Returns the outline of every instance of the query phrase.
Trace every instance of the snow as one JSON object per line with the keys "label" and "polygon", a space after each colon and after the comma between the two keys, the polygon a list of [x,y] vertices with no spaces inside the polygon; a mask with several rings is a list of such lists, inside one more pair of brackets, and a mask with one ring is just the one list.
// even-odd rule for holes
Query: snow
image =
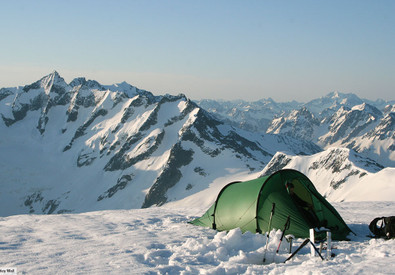
{"label": "snow", "polygon": [[[100,211],[75,214],[41,215],[19,215],[0,218],[0,268],[16,268],[19,274],[152,274],[376,274],[392,274],[395,266],[395,240],[371,239],[365,236],[370,233],[368,227],[369,222],[377,216],[387,216],[395,213],[395,202],[350,202],[333,204],[357,236],[350,234],[351,241],[333,241],[334,258],[322,261],[318,256],[314,257],[310,256],[310,249],[307,245],[292,259],[283,263],[289,255],[289,243],[283,241],[278,254],[275,253],[281,234],[281,230],[273,230],[270,234],[265,264],[262,260],[265,250],[266,236],[259,234],[248,233],[242,234],[238,228],[228,232],[217,232],[211,229],[191,225],[186,223],[196,217],[196,212],[203,212],[207,209],[197,208],[168,206],[145,209]],[[293,252],[301,243],[303,239],[295,239],[293,243]]]}
{"label": "snow", "polygon": [[124,92],[127,96],[131,98],[137,95],[138,94],[137,90],[138,90],[137,88],[131,85],[124,81],[124,82],[112,85],[105,85],[104,87],[112,91],[119,91]]}
{"label": "snow", "polygon": [[[393,200],[393,196],[392,189],[394,188],[395,180],[392,175],[395,175],[395,168],[386,168],[373,175],[371,174],[361,179],[361,180],[358,184],[358,188],[354,188],[343,193],[343,197],[350,201],[357,201],[362,199],[360,198],[365,198],[371,200],[382,200],[387,201]],[[382,192],[372,192],[372,189],[382,190]]]}
{"label": "snow", "polygon": [[128,157],[132,158],[139,155],[143,154],[147,151],[150,150],[148,149],[154,145],[155,145],[156,138],[162,133],[162,130],[158,128],[157,128],[153,130],[138,144],[136,146],[132,151],[127,154]]}

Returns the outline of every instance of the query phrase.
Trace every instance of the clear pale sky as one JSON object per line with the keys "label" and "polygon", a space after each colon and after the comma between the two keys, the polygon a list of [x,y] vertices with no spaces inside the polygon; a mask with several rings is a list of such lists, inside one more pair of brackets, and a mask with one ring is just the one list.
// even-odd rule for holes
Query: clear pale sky
{"label": "clear pale sky", "polygon": [[270,97],[277,101],[307,101],[335,91],[346,93],[354,93],[363,98],[395,100],[395,0],[331,0],[215,1],[194,1],[190,0],[170,1],[87,0],[39,1],[1,0],[0,7],[0,87],[10,87],[29,84],[56,70],[68,82],[80,76],[96,80],[103,84],[112,84],[124,81],[158,95],[183,93],[192,99],[210,98],[215,99],[235,99],[256,100]]}

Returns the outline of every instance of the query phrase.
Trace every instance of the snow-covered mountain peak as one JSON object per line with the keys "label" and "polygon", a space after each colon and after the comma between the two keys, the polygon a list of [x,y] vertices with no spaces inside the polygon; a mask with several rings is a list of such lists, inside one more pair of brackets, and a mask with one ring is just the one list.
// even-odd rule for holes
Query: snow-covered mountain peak
{"label": "snow-covered mountain peak", "polygon": [[52,92],[60,93],[64,93],[64,89],[67,85],[67,84],[63,78],[59,75],[57,71],[55,71],[50,74],[44,77],[37,81],[32,84],[24,86],[23,91],[27,92],[30,90],[37,90],[41,88],[42,88],[47,95],[51,93]]}
{"label": "snow-covered mountain peak", "polygon": [[312,114],[305,106],[300,109],[296,110],[294,110],[290,113],[289,118],[293,120],[302,119],[311,120],[315,120],[315,118],[313,114]]}
{"label": "snow-covered mountain peak", "polygon": [[85,77],[79,77],[75,78],[68,84],[72,87],[80,86],[81,85],[85,85],[83,84],[87,82],[85,81],[87,81]]}
{"label": "snow-covered mountain peak", "polygon": [[57,71],[53,71],[52,73],[44,77],[40,80],[43,83],[48,83],[60,85],[65,85],[66,83],[63,77],[61,77]]}
{"label": "snow-covered mountain peak", "polygon": [[105,90],[105,88],[98,82],[94,80],[86,80],[86,78],[84,77],[80,77],[72,80],[69,85],[72,87],[78,87],[79,89],[86,90]]}
{"label": "snow-covered mountain peak", "polygon": [[279,133],[301,139],[310,139],[313,135],[314,131],[314,127],[319,125],[319,121],[314,116],[306,107],[302,107],[302,108],[298,110],[294,110],[287,116],[282,116],[278,118],[273,119],[266,132],[273,134],[279,134]]}
{"label": "snow-covered mountain peak", "polygon": [[373,115],[374,117],[378,117],[382,116],[382,112],[380,110],[373,106],[365,102],[362,104],[353,106],[351,109],[352,110],[361,111],[366,112]]}
{"label": "snow-covered mountain peak", "polygon": [[49,79],[56,83],[57,82],[59,81],[64,82],[64,80],[55,69],[53,72],[48,75],[43,77],[41,80],[42,81],[46,79]]}
{"label": "snow-covered mountain peak", "polygon": [[385,106],[383,110],[383,113],[386,114],[393,112],[395,112],[395,104],[393,105],[388,104],[388,105]]}
{"label": "snow-covered mountain peak", "polygon": [[340,104],[343,105],[349,104],[350,105],[354,105],[357,103],[362,101],[358,96],[352,93],[343,93],[336,91],[335,92],[329,93],[326,97],[331,99]]}
{"label": "snow-covered mountain peak", "polygon": [[371,134],[375,133],[373,136],[378,138],[382,140],[388,138],[392,139],[392,144],[394,144],[395,142],[395,113],[391,112],[386,115],[385,116],[381,121],[379,125],[369,134]]}
{"label": "snow-covered mountain peak", "polygon": [[331,93],[326,96],[333,99],[338,99],[340,96],[338,91],[333,91],[335,92],[331,92]]}
{"label": "snow-covered mountain peak", "polygon": [[304,105],[308,108],[308,109],[316,115],[320,114],[326,116],[333,114],[338,109],[342,106],[346,107],[351,108],[356,105],[363,104],[363,102],[360,98],[353,94],[348,94],[337,92],[331,92],[325,96],[312,100]]}
{"label": "snow-covered mountain peak", "polygon": [[129,96],[129,97],[133,97],[137,95],[138,93],[138,89],[135,87],[124,81],[124,82],[111,85],[106,85],[105,87],[110,90],[116,92],[122,92]]}
{"label": "snow-covered mountain peak", "polygon": [[366,105],[366,103],[364,103],[360,105],[357,105],[351,108],[352,110],[356,110],[363,111],[365,109]]}

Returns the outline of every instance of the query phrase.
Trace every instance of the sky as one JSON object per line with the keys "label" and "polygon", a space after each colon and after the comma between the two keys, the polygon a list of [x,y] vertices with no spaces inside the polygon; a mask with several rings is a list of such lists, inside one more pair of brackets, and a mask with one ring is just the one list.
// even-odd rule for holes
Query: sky
{"label": "sky", "polygon": [[334,91],[353,93],[363,98],[394,100],[395,86],[395,0],[301,0],[245,1],[223,0],[209,1],[173,0],[153,1],[67,0],[61,1],[1,0],[0,5],[0,87],[10,87],[30,84],[55,70],[68,82],[77,77],[85,77],[107,85],[125,81],[139,88],[150,91],[156,95],[182,93],[194,100],[206,98],[231,100],[240,99],[252,101],[270,97],[279,102],[294,100],[306,102]]}

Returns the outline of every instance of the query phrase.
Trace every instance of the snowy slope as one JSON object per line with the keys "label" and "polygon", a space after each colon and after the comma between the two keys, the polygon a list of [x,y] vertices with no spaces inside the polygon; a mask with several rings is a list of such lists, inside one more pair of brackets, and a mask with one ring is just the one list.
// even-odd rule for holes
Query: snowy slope
{"label": "snowy slope", "polygon": [[[289,255],[287,242],[283,242],[278,254],[274,253],[278,246],[281,231],[272,230],[266,257],[266,264],[262,262],[266,240],[264,235],[248,233],[243,234],[236,229],[226,233],[187,224],[194,217],[197,208],[184,207],[181,209],[165,207],[134,210],[118,210],[73,214],[45,215],[23,215],[0,218],[0,268],[14,268],[20,274],[392,274],[395,267],[394,240],[371,239],[365,236],[369,233],[368,224],[374,217],[392,215],[395,211],[395,202],[351,202],[333,204],[356,235],[350,235],[351,241],[333,242],[333,251],[336,255],[333,259],[322,261],[319,257],[310,257],[310,247],[305,247],[290,261],[282,263]],[[292,243],[294,252],[303,239],[297,239]]]}

